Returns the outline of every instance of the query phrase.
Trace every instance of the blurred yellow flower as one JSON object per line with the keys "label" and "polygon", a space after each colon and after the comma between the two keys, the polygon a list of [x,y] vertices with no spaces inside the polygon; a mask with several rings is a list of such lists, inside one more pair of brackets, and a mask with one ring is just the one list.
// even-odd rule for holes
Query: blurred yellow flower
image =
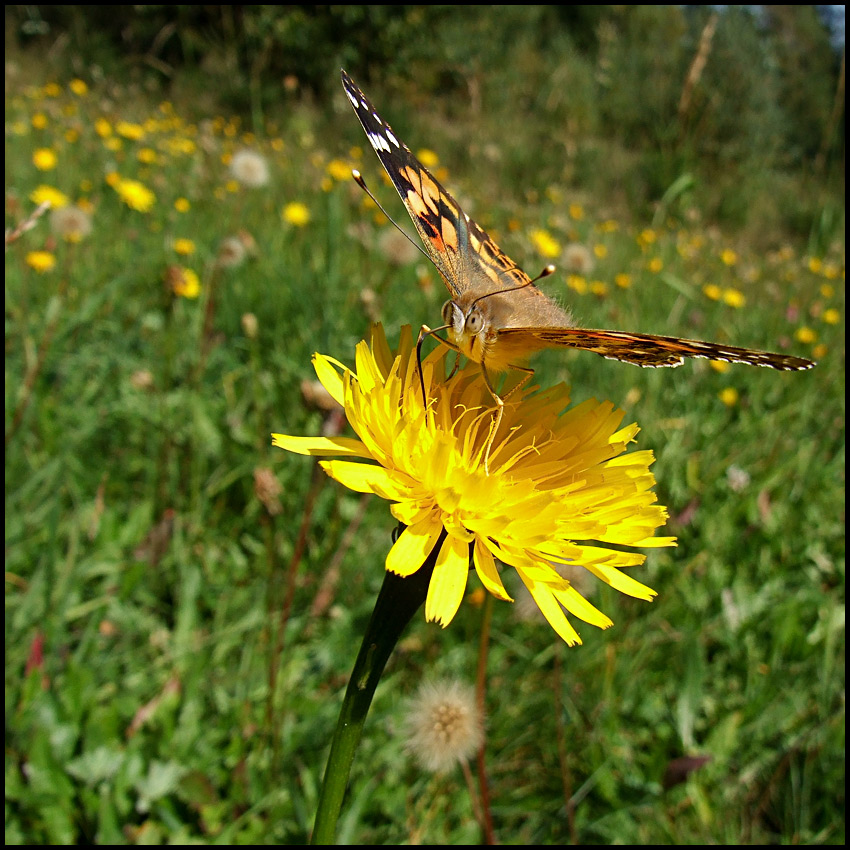
{"label": "blurred yellow flower", "polygon": [[124,203],[132,209],[141,212],[149,212],[157,200],[154,193],[140,182],[135,180],[121,178],[117,182],[114,187],[119,196]]}
{"label": "blurred yellow flower", "polygon": [[736,252],[730,249],[725,249],[721,252],[720,257],[721,260],[725,265],[730,266],[737,264],[738,258]]}
{"label": "blurred yellow flower", "polygon": [[47,116],[43,113],[35,113],[31,119],[31,123],[34,129],[44,129],[48,126],[48,121]]}
{"label": "blurred yellow flower", "polygon": [[105,139],[112,135],[113,130],[109,121],[102,117],[96,120],[94,124],[94,128],[97,135]]}
{"label": "blurred yellow flower", "polygon": [[50,271],[55,267],[56,263],[55,255],[47,251],[32,251],[27,254],[25,258],[25,262],[38,273],[45,273]]}
{"label": "blurred yellow flower", "polygon": [[823,321],[829,324],[836,325],[841,321],[841,317],[839,311],[833,308],[829,308],[824,311],[822,317]]}
{"label": "blurred yellow flower", "polygon": [[46,171],[54,169],[58,163],[58,158],[54,150],[50,148],[40,148],[33,151],[32,162],[40,171]]}
{"label": "blurred yellow flower", "polygon": [[70,202],[69,197],[56,188],[46,185],[40,185],[29,196],[30,200],[39,205],[45,202],[49,202],[52,209],[58,209],[67,206]]}
{"label": "blurred yellow flower", "polygon": [[330,160],[326,168],[328,174],[335,180],[339,182],[347,181],[351,179],[353,166],[348,162],[338,158]]}
{"label": "blurred yellow flower", "polygon": [[615,220],[609,219],[597,224],[596,229],[602,233],[609,233],[619,231],[619,223]]}
{"label": "blurred yellow flower", "polygon": [[82,80],[77,78],[72,80],[69,84],[69,88],[76,96],[84,96],[88,91],[88,85]]}
{"label": "blurred yellow flower", "polygon": [[158,160],[158,155],[156,151],[149,147],[145,147],[138,150],[137,155],[137,159],[144,164],[155,164]]}
{"label": "blurred yellow flower", "polygon": [[568,210],[569,217],[577,221],[583,219],[585,214],[583,206],[580,204],[575,203],[569,205]]}
{"label": "blurred yellow flower", "polygon": [[819,343],[813,347],[812,352],[815,359],[821,359],[826,356],[828,351],[828,347],[823,343]]}
{"label": "blurred yellow flower", "polygon": [[647,228],[640,232],[636,238],[638,244],[642,249],[656,242],[658,236],[654,230]]}
{"label": "blurred yellow flower", "polygon": [[434,549],[438,552],[425,603],[425,618],[447,627],[465,596],[471,566],[488,593],[509,601],[495,559],[514,569],[555,631],[570,646],[582,641],[564,611],[594,626],[607,629],[613,622],[558,573],[555,567],[570,562],[620,592],[649,601],[655,593],[622,570],[643,563],[646,556],[626,549],[675,545],[674,538],[653,536],[668,514],[655,500],[651,451],[624,452],[639,431],[636,425],[620,428],[623,414],[610,403],[591,400],[565,411],[569,398],[564,384],[543,392],[518,389],[504,409],[504,420],[490,451],[489,475],[483,459],[490,436],[492,398],[477,364],[468,363],[447,377],[447,349],[440,347],[421,364],[429,406],[423,407],[415,341],[409,327],[404,328],[398,350],[391,351],[380,325],[375,325],[370,342],[357,345],[356,373],[329,357],[314,355],[314,366],[321,383],[343,407],[358,438],[273,436],[273,444],[291,452],[333,458],[320,463],[327,474],[354,491],[376,494],[392,502],[391,513],[405,527],[388,554],[384,568],[403,577],[417,572]]}
{"label": "blurred yellow flower", "polygon": [[632,278],[630,274],[624,273],[617,273],[614,278],[615,285],[623,289],[628,289],[632,284]]}
{"label": "blurred yellow flower", "polygon": [[608,292],[608,286],[604,281],[598,280],[594,280],[589,284],[590,292],[593,294],[600,297],[604,297]]}
{"label": "blurred yellow flower", "polygon": [[729,407],[735,406],[739,400],[739,394],[736,388],[731,387],[727,387],[720,391],[718,396],[722,403]]}
{"label": "blurred yellow flower", "polygon": [[723,296],[723,291],[717,284],[707,284],[703,286],[703,294],[711,300],[718,301]]}
{"label": "blurred yellow flower", "polygon": [[826,298],[830,298],[834,296],[835,291],[833,286],[829,284],[822,284],[819,290],[821,295]]}
{"label": "blurred yellow flower", "polygon": [[586,279],[583,276],[574,274],[570,274],[567,278],[567,286],[579,294],[586,294],[588,287]]}
{"label": "blurred yellow flower", "polygon": [[808,267],[811,272],[817,274],[821,272],[823,267],[823,263],[821,259],[816,257],[810,257],[808,261]]}
{"label": "blurred yellow flower", "polygon": [[301,228],[310,222],[310,212],[306,205],[300,202],[289,202],[283,209],[281,215],[283,220],[288,223]]}
{"label": "blurred yellow flower", "polygon": [[722,296],[724,303],[732,307],[737,308],[743,307],[746,302],[745,296],[739,290],[732,288],[727,288],[723,290]]}
{"label": "blurred yellow flower", "polygon": [[48,82],[43,88],[43,94],[47,97],[54,98],[58,96],[63,92],[59,84],[55,82]]}
{"label": "blurred yellow flower", "polygon": [[199,296],[201,289],[199,278],[193,270],[188,268],[177,266],[170,266],[166,272],[166,281],[173,293],[179,297],[190,299],[194,299]]}
{"label": "blurred yellow flower", "polygon": [[658,273],[662,270],[664,265],[663,260],[659,257],[654,257],[647,263],[647,268],[650,272],[654,273]]}
{"label": "blurred yellow flower", "polygon": [[593,245],[593,252],[595,256],[599,259],[603,259],[607,256],[608,252],[607,246],[603,244],[598,243]]}
{"label": "blurred yellow flower", "polygon": [[543,256],[550,259],[558,257],[561,252],[561,247],[559,243],[548,231],[541,229],[535,229],[530,234],[530,239],[539,253]]}
{"label": "blurred yellow flower", "polygon": [[138,141],[145,137],[146,133],[142,125],[135,123],[121,120],[115,124],[115,132],[122,137],[132,141]]}
{"label": "blurred yellow flower", "polygon": [[427,168],[435,168],[439,163],[439,157],[434,151],[430,149],[423,148],[418,150],[416,155],[422,164]]}
{"label": "blurred yellow flower", "polygon": [[713,360],[709,362],[709,366],[715,371],[722,374],[730,370],[730,364],[725,361],[721,361]]}
{"label": "blurred yellow flower", "polygon": [[178,238],[174,240],[173,248],[176,253],[183,256],[190,256],[195,252],[196,248],[194,241],[187,238]]}
{"label": "blurred yellow flower", "polygon": [[191,207],[189,200],[184,197],[180,197],[175,200],[174,205],[175,210],[181,213],[187,213]]}
{"label": "blurred yellow flower", "polygon": [[815,342],[817,338],[817,333],[811,328],[807,326],[802,326],[796,330],[794,336],[797,341],[805,344],[809,344]]}

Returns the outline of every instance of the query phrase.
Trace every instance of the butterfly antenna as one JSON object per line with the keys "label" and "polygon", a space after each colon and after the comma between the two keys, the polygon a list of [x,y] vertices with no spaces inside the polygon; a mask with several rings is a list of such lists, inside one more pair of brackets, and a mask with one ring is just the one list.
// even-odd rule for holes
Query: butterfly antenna
{"label": "butterfly antenna", "polygon": [[433,263],[433,261],[418,243],[411,238],[395,221],[386,211],[378,200],[370,190],[366,184],[362,175],[357,169],[352,169],[352,177],[358,185],[378,207],[391,223],[404,237],[415,248],[430,262]]}
{"label": "butterfly antenna", "polygon": [[536,277],[519,286],[512,287],[487,293],[475,299],[470,306],[470,309],[481,300],[485,298],[500,294],[514,292],[520,289],[533,285],[538,281],[552,274],[557,270],[555,264],[548,264]]}

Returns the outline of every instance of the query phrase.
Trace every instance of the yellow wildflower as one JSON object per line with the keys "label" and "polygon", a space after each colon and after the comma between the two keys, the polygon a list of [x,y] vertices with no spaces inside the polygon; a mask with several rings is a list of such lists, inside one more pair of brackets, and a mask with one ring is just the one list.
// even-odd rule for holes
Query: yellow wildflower
{"label": "yellow wildflower", "polygon": [[32,159],[34,165],[41,171],[46,171],[54,169],[58,163],[58,158],[54,150],[50,148],[39,148],[34,151]]}
{"label": "yellow wildflower", "polygon": [[50,271],[56,266],[56,259],[55,255],[47,251],[32,251],[27,254],[25,258],[25,262],[38,273],[45,273]]}
{"label": "yellow wildflower", "polygon": [[297,202],[289,202],[283,209],[281,215],[284,221],[297,227],[302,227],[309,223],[310,219],[310,211],[303,203]]}

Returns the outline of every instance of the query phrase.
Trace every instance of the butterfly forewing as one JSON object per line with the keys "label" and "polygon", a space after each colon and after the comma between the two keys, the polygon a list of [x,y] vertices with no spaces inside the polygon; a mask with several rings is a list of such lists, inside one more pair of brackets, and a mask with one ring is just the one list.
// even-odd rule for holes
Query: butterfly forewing
{"label": "butterfly forewing", "polygon": [[341,75],[344,89],[371,144],[404,203],[430,258],[442,276],[453,298],[459,297],[477,282],[492,291],[526,284],[530,279],[511,259],[504,254],[482,228],[465,214],[451,195],[397,136],[387,122],[381,118],[368,98],[343,69]]}
{"label": "butterfly forewing", "polygon": [[714,343],[661,336],[602,330],[591,330],[576,328],[509,328],[499,331],[500,338],[523,347],[523,339],[527,348],[568,347],[591,351],[604,357],[646,367],[666,367],[682,365],[684,358],[699,358],[768,367],[784,371],[799,371],[811,368],[815,363],[795,356],[746,349]]}

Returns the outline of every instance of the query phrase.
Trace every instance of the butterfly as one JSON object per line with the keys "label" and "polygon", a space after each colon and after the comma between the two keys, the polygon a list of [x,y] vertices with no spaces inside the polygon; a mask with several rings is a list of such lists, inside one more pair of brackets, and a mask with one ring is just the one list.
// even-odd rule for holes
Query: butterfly
{"label": "butterfly", "polygon": [[[790,355],[757,351],[709,342],[611,330],[592,330],[576,327],[569,313],[546,295],[459,205],[393,131],[345,70],[341,72],[343,88],[371,144],[399,194],[424,245],[425,252],[442,277],[451,296],[442,309],[443,326],[426,332],[446,331],[452,348],[481,365],[485,381],[499,408],[492,435],[498,429],[504,399],[495,391],[491,376],[510,369],[533,374],[524,364],[530,355],[542,349],[560,347],[588,350],[607,358],[646,367],[671,367],[681,365],[685,358],[702,358],[795,371],[813,368],[814,362]],[[555,270],[550,265],[541,277]]]}

